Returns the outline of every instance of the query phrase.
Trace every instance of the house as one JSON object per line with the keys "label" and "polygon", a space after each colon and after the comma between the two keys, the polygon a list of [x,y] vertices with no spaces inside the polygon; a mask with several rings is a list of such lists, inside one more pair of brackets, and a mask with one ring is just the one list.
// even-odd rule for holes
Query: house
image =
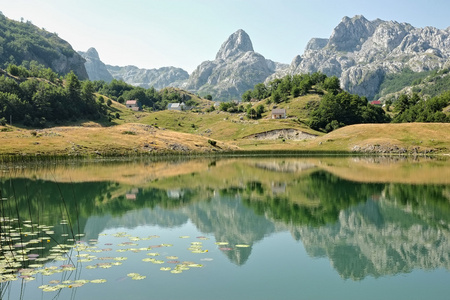
{"label": "house", "polygon": [[371,101],[370,104],[378,106],[382,106],[382,105],[381,101],[377,100],[373,101]]}
{"label": "house", "polygon": [[286,109],[273,109],[272,112],[272,119],[285,119],[286,117]]}
{"label": "house", "polygon": [[186,109],[186,105],[183,103],[169,103],[168,106],[168,110],[170,110],[181,111]]}
{"label": "house", "polygon": [[127,100],[125,106],[126,104],[126,107],[134,111],[138,111],[140,110],[140,106],[139,105],[138,100]]}

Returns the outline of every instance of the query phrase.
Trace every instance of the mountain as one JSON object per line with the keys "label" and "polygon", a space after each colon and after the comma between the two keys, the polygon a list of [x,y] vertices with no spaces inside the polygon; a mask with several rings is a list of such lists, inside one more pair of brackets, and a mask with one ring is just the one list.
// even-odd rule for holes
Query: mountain
{"label": "mountain", "polygon": [[4,66],[12,63],[18,65],[28,62],[35,61],[47,68],[50,68],[63,76],[73,70],[80,80],[89,79],[84,64],[84,60],[78,53],[74,51],[70,44],[53,33],[46,31],[35,26],[30,22],[20,22],[8,19],[4,15],[0,13],[0,66]]}
{"label": "mountain", "polygon": [[450,27],[444,30],[431,27],[416,28],[409,24],[377,19],[373,21],[369,21],[362,16],[356,16],[352,18],[344,17],[328,39],[313,38],[308,44],[303,55],[296,56],[289,67],[268,78],[267,81],[277,77],[281,77],[288,74],[309,73],[320,71],[330,76],[339,76],[342,88],[350,92],[371,98],[380,93],[380,86],[388,74],[398,74],[408,70],[415,72],[424,72],[443,68],[450,58]]}
{"label": "mountain", "polygon": [[263,82],[266,78],[274,73],[278,70],[287,66],[265,59],[262,55],[255,52],[250,38],[246,32],[242,30],[238,30],[229,37],[222,45],[216,55],[215,60],[202,62],[190,76],[188,80],[179,87],[201,94],[200,95],[212,94],[215,100],[221,100],[240,99],[242,94],[249,89],[253,89],[255,84]]}
{"label": "mountain", "polygon": [[106,68],[113,77],[118,80],[122,80],[127,83],[136,86],[140,86],[146,88],[154,87],[156,89],[162,89],[166,87],[176,87],[182,84],[181,82],[188,79],[189,75],[186,71],[180,68],[172,67],[164,67],[157,69],[141,69],[135,66],[127,66],[123,67],[117,66],[106,65]]}
{"label": "mountain", "polygon": [[88,52],[83,52],[79,51],[78,53],[86,60],[85,65],[86,70],[90,80],[94,81],[95,80],[102,80],[109,83],[113,80],[113,77],[108,70],[105,64],[101,61],[98,53],[95,48],[91,48],[86,51]]}

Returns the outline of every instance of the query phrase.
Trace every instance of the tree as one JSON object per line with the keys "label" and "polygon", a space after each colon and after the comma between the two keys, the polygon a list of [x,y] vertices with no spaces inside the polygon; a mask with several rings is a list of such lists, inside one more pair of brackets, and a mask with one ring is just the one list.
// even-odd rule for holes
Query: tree
{"label": "tree", "polygon": [[277,90],[276,90],[272,93],[271,98],[272,102],[275,103],[280,103],[282,99],[281,93]]}
{"label": "tree", "polygon": [[66,89],[68,93],[69,99],[74,102],[79,100],[80,99],[81,85],[80,81],[79,81],[77,76],[75,75],[73,71],[71,71],[71,72],[67,74],[65,78],[66,82]]}
{"label": "tree", "polygon": [[251,96],[259,100],[265,99],[267,96],[268,92],[267,88],[264,83],[259,83],[254,86],[254,89]]}
{"label": "tree", "polygon": [[251,119],[256,119],[257,117],[257,113],[255,109],[251,107],[252,108],[247,109],[247,117]]}
{"label": "tree", "polygon": [[339,77],[333,76],[332,77],[328,77],[324,80],[323,87],[326,90],[336,95],[340,90],[340,82],[338,78]]}
{"label": "tree", "polygon": [[323,130],[328,132],[340,127],[348,125],[364,123],[386,123],[391,121],[382,108],[370,105],[365,98],[362,98],[357,95],[353,95],[346,92],[342,92],[334,96],[331,92],[325,95],[320,102],[319,106],[312,111],[311,116],[310,127],[317,130]]}
{"label": "tree", "polygon": [[251,100],[252,96],[252,90],[247,90],[247,91],[243,93],[242,97],[242,101],[245,102],[249,102]]}
{"label": "tree", "polygon": [[263,113],[265,112],[265,109],[263,105],[261,104],[259,104],[256,108],[257,117],[260,118]]}
{"label": "tree", "polygon": [[212,95],[209,94],[205,96],[205,99],[210,100],[214,99],[213,98]]}

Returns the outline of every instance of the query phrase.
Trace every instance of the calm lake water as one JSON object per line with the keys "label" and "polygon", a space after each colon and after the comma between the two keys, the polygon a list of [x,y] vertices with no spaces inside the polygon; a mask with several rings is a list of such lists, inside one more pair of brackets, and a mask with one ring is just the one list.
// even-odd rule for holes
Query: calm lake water
{"label": "calm lake water", "polygon": [[174,162],[153,162],[149,161],[11,165],[0,166],[1,216],[0,299],[313,299],[450,299],[450,162],[446,160],[385,158],[259,158],[178,160]]}

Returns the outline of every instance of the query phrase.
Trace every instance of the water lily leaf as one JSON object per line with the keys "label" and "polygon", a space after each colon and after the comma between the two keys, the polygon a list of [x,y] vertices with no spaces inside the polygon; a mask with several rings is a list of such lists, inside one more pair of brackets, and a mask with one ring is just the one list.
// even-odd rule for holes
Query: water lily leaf
{"label": "water lily leaf", "polygon": [[176,260],[169,260],[171,261],[167,261],[167,263],[176,264],[180,263],[180,261]]}
{"label": "water lily leaf", "polygon": [[142,280],[146,278],[146,276],[140,275],[136,276],[131,277],[132,280]]}
{"label": "water lily leaf", "polygon": [[119,261],[123,261],[129,259],[126,257],[115,257],[114,260]]}
{"label": "water lily leaf", "polygon": [[145,255],[152,256],[158,256],[161,254],[157,253],[150,253],[152,252],[148,253]]}
{"label": "water lily leaf", "polygon": [[190,238],[190,236],[180,236],[179,238],[185,239]]}
{"label": "water lily leaf", "polygon": [[53,280],[49,281],[49,284],[58,284],[61,282],[58,280]]}
{"label": "water lily leaf", "polygon": [[226,242],[216,242],[215,244],[220,246],[221,245],[227,245],[230,243]]}
{"label": "water lily leaf", "polygon": [[97,265],[90,265],[86,266],[86,269],[96,269],[97,267]]}
{"label": "water lily leaf", "polygon": [[95,279],[90,281],[92,283],[105,283],[106,281],[106,279]]}
{"label": "water lily leaf", "polygon": [[250,247],[250,245],[244,244],[239,244],[234,247],[245,248]]}
{"label": "water lily leaf", "polygon": [[44,288],[50,287],[50,285],[42,285],[37,288],[41,289],[45,289]]}
{"label": "water lily leaf", "polygon": [[142,261],[147,262],[153,262],[156,260],[153,258],[145,258],[143,259],[142,260]]}
{"label": "water lily leaf", "polygon": [[161,267],[160,270],[163,271],[169,271],[172,269],[169,267]]}
{"label": "water lily leaf", "polygon": [[112,265],[110,264],[103,264],[99,266],[100,268],[107,269],[112,267]]}
{"label": "water lily leaf", "polygon": [[191,267],[200,268],[204,266],[200,264],[199,264],[190,264],[187,266]]}
{"label": "water lily leaf", "polygon": [[173,260],[175,260],[179,258],[176,256],[166,256],[166,259]]}
{"label": "water lily leaf", "polygon": [[175,269],[171,271],[171,273],[175,274],[179,274],[182,273],[182,270],[176,269]]}
{"label": "water lily leaf", "polygon": [[162,260],[154,260],[153,263],[156,264],[162,264],[165,262]]}
{"label": "water lily leaf", "polygon": [[191,253],[205,253],[209,251],[207,250],[195,249],[197,250],[192,250]]}

